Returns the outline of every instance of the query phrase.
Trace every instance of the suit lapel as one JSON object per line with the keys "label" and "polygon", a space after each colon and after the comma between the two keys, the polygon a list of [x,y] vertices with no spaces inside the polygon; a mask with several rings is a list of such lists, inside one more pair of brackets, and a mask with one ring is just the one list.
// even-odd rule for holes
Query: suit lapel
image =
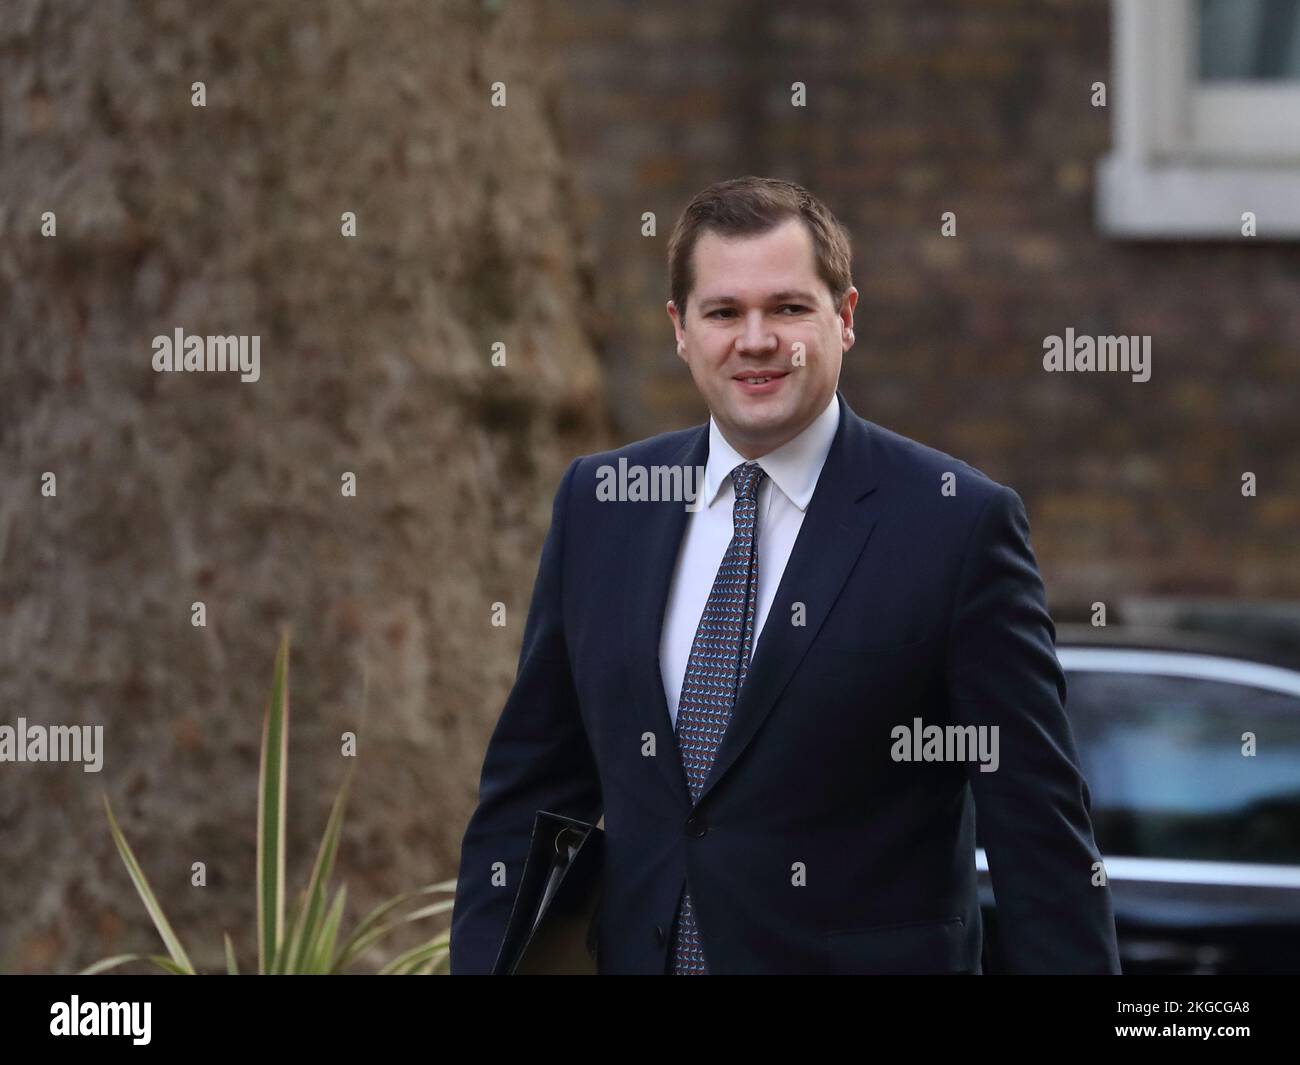
{"label": "suit lapel", "polygon": [[[699,797],[701,803],[729,770],[756,733],[812,644],[874,529],[878,516],[874,493],[878,472],[871,460],[871,441],[866,427],[839,392],[841,420],[750,663],[750,667],[716,757]],[[797,601],[805,605],[805,625],[792,625],[792,607]]]}
{"label": "suit lapel", "polygon": [[[690,799],[662,680],[659,651],[667,599],[688,515],[684,502],[632,503],[640,519],[625,555],[624,590],[624,621],[625,651],[636,714],[641,723],[638,734],[649,731],[657,738],[655,761],[672,789],[689,806]],[[677,455],[669,458],[667,463],[691,467],[704,467],[708,454],[708,423],[704,423]]]}
{"label": "suit lapel", "polygon": [[[874,493],[878,478],[869,431],[838,390],[840,422],[750,664],[749,672],[701,794],[701,801],[731,767],[754,736],[811,645],[868,540],[878,518]],[[624,616],[627,662],[637,714],[645,730],[667,740],[655,758],[671,789],[691,804],[662,681],[659,653],[666,602],[688,516],[682,503],[642,504],[647,514],[626,554]],[[703,467],[709,455],[707,422],[671,462]],[[793,603],[805,604],[804,626],[791,623]]]}

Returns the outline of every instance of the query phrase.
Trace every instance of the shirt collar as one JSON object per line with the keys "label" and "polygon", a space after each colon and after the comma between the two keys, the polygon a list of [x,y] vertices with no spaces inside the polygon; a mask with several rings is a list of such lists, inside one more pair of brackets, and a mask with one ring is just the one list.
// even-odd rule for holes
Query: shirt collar
{"label": "shirt collar", "polygon": [[[824,410],[796,437],[756,460],[770,479],[801,511],[807,508],[837,429],[839,417],[837,395],[833,395]],[[738,465],[748,461],[728,443],[711,414],[709,432],[709,449],[704,482],[704,497],[707,505],[712,506],[723,486],[730,481],[730,473]]]}

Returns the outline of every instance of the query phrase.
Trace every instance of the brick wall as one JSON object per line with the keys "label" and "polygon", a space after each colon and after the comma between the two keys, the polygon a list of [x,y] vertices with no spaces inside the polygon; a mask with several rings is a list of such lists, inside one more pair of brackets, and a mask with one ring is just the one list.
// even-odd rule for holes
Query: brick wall
{"label": "brick wall", "polygon": [[[1089,102],[1092,82],[1110,82],[1110,6],[1102,0],[874,0],[870,3],[593,2],[554,5],[546,32],[561,75],[554,109],[578,193],[589,267],[600,281],[592,319],[608,374],[620,440],[700,422],[707,414],[674,350],[667,301],[666,244],[673,221],[693,192],[716,179],[756,172],[801,181],[830,204],[854,235],[858,343],[846,356],[840,385],[861,415],[958,456],[1016,488],[1027,502],[1035,546],[1056,612],[1137,594],[1299,596],[1300,459],[1296,447],[1300,381],[1300,244],[1118,243],[1099,234],[1093,220],[1094,164],[1109,149],[1111,112]],[[1152,380],[1138,384],[1121,374],[1047,374],[1042,368],[1043,339],[1072,325],[1079,333],[1152,335]],[[958,237],[940,236],[940,215],[957,212]],[[640,236],[641,213],[657,212],[658,236]],[[806,83],[808,106],[791,107],[790,84]],[[1240,494],[1245,470],[1258,475],[1258,497]]]}

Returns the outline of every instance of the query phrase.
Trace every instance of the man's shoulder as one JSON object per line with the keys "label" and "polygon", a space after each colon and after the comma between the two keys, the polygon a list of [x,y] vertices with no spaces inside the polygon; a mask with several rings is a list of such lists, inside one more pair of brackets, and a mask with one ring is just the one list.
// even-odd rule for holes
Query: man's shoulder
{"label": "man's shoulder", "polygon": [[890,479],[897,487],[926,496],[958,499],[964,497],[981,507],[992,498],[1018,496],[1012,488],[996,480],[977,467],[946,452],[869,421],[861,419],[872,442],[872,459],[880,463],[880,474]]}
{"label": "man's shoulder", "polygon": [[628,467],[661,465],[684,461],[692,446],[699,442],[700,433],[707,427],[698,425],[684,429],[668,431],[602,451],[580,456],[574,460],[577,467],[574,474],[577,479],[592,479],[602,467],[618,467],[620,461]]}

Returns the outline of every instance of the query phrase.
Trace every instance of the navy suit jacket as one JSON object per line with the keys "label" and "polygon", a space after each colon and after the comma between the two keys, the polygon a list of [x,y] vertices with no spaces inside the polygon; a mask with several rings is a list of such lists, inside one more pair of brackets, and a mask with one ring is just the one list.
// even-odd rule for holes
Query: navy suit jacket
{"label": "navy suit jacket", "polygon": [[[572,461],[557,491],[524,632],[517,677],[485,752],[478,805],[464,834],[451,931],[451,973],[489,973],[506,927],[537,809],[605,823],[606,855],[596,960],[601,974],[665,973],[670,929],[687,877],[710,973],[980,973],[982,933],[974,857],[976,812],[998,906],[1000,943],[1009,969],[1024,973],[1119,973],[1115,926],[1090,820],[1090,798],[1064,708],[1066,688],[1022,502],[1016,493],[952,457],[859,418],[840,394],[838,428],[700,800],[692,806],[662,685],[658,653],[666,600],[688,514],[682,502],[602,501],[596,497],[600,465],[704,466],[708,451],[707,424]],[[982,773],[977,761],[895,761],[894,727],[922,725],[998,726],[999,768]],[[497,862],[504,864],[504,885],[493,883]]]}

